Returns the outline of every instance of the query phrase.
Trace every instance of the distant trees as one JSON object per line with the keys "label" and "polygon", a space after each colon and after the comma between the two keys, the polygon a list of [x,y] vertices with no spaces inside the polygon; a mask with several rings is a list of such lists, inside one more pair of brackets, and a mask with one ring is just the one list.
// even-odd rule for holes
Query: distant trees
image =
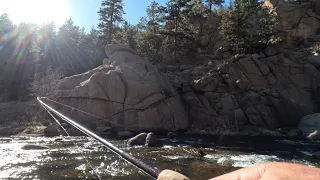
{"label": "distant trees", "polygon": [[147,7],[146,12],[146,16],[141,18],[140,21],[137,26],[138,32],[136,36],[137,40],[136,39],[137,44],[136,49],[142,56],[146,57],[152,61],[159,61],[161,58],[161,49],[163,40],[163,36],[159,34],[160,30],[163,29],[165,20],[166,12],[166,11],[165,7],[161,6],[157,3],[154,1]]}
{"label": "distant trees", "polygon": [[113,42],[113,35],[117,32],[115,32],[118,28],[117,29],[116,25],[124,21],[122,16],[124,13],[122,0],[106,0],[102,1],[100,10],[98,12],[100,16],[99,21],[100,19],[100,22],[98,26],[102,35],[101,37],[103,41],[109,44]]}
{"label": "distant trees", "polygon": [[225,43],[230,47],[237,49],[247,49],[251,48],[254,44],[261,43],[268,44],[273,43],[279,40],[278,35],[275,28],[276,24],[276,19],[274,15],[267,8],[262,6],[258,0],[235,0],[233,5],[229,6],[227,10],[222,14],[222,23],[220,29],[224,39]]}
{"label": "distant trees", "polygon": [[51,67],[53,71],[61,70],[64,75],[68,76],[84,72],[100,65],[104,56],[104,44],[100,43],[99,39],[100,33],[93,28],[90,33],[86,33],[84,29],[76,26],[71,19],[67,20],[59,29],[56,29],[54,23],[50,23],[41,25],[22,23],[18,25],[14,25],[7,14],[2,14],[0,17],[0,84],[1,91],[0,96],[0,102],[4,98],[9,101],[12,100],[27,100],[29,97],[30,88],[29,90],[30,83],[33,79],[35,74],[44,73],[47,71],[47,67]]}
{"label": "distant trees", "polygon": [[207,3],[210,10],[212,10],[213,6],[216,5],[220,6],[226,1],[222,0],[205,0],[203,1]]}
{"label": "distant trees", "polygon": [[[100,65],[105,56],[104,47],[106,43],[126,44],[152,62],[160,62],[165,60],[169,63],[176,63],[202,53],[213,53],[213,39],[217,33],[221,33],[226,46],[235,50],[243,48],[248,50],[258,43],[269,44],[277,42],[279,38],[275,28],[277,20],[270,10],[262,6],[260,0],[232,0],[229,6],[222,6],[225,0],[168,0],[163,6],[153,0],[146,10],[146,16],[141,18],[139,24],[131,24],[123,19],[123,0],[103,0],[98,14],[100,15],[98,29],[93,28],[88,32],[74,23],[72,19],[68,19],[61,27],[56,28],[54,23],[39,25],[24,23],[15,26],[7,14],[0,15],[0,90],[7,93],[6,97],[10,100],[15,100],[28,93],[29,89],[27,87],[33,79],[34,74],[47,73],[47,67],[51,67],[52,72],[59,70],[66,76],[84,72]],[[9,89],[21,89],[19,93]],[[221,31],[216,33],[219,26]],[[211,26],[216,23],[216,27]]]}

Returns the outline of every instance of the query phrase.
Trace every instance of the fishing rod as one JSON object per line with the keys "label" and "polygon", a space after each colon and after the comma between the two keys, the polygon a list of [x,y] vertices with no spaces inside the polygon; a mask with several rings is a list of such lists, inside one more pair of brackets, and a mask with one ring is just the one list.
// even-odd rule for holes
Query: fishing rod
{"label": "fishing rod", "polygon": [[190,179],[181,174],[171,170],[165,170],[161,171],[135,158],[134,157],[118,148],[111,143],[94,133],[89,130],[71,119],[59,112],[41,100],[45,97],[37,97],[38,102],[49,112],[49,110],[54,113],[60,117],[68,123],[82,132],[90,137],[91,137],[98,141],[112,152],[116,154],[121,158],[125,160],[131,164],[144,172],[148,175],[155,179],[162,180],[188,180]]}

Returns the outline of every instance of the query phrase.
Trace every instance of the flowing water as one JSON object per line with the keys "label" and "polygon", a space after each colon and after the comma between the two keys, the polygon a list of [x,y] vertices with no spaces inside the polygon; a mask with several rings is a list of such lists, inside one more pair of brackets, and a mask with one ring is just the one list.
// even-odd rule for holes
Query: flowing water
{"label": "flowing water", "polygon": [[[233,137],[221,136],[219,137],[182,137],[171,139],[165,138],[161,138],[162,146],[149,148],[142,146],[132,147],[128,147],[125,140],[110,138],[106,138],[117,146],[154,167],[161,169],[171,169],[183,173],[191,179],[196,179],[198,180],[211,178],[238,169],[238,168],[251,166],[255,164],[273,161],[281,161],[299,163],[311,166],[320,167],[320,161],[311,155],[314,151],[320,151],[320,142],[270,138],[260,137]],[[61,180],[68,179],[99,179],[98,176],[102,179],[137,180],[152,179],[112,153],[90,138],[86,137],[18,137],[4,137],[0,138],[0,179],[57,179]],[[46,145],[50,149],[38,150],[26,150],[20,149],[26,144],[33,144]],[[199,149],[208,154],[201,158],[198,154]]]}

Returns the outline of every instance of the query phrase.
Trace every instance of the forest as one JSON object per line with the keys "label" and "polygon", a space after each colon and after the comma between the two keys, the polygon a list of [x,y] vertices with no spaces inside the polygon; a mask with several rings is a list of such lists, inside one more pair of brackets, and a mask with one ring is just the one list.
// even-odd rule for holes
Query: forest
{"label": "forest", "polygon": [[93,27],[89,32],[75,24],[72,19],[68,19],[61,27],[55,27],[55,23],[42,24],[42,25],[23,23],[16,25],[10,19],[10,15],[4,13],[0,17],[0,86],[1,90],[0,101],[4,102],[11,101],[26,101],[30,99],[30,84],[35,76],[43,76],[49,71],[59,72],[64,77],[82,73],[100,65],[105,57],[104,50],[105,44],[126,44],[148,60],[154,63],[165,64],[189,64],[196,63],[198,55],[207,56],[214,56],[217,49],[222,47],[237,52],[254,52],[268,45],[281,42],[280,33],[277,29],[276,19],[272,11],[261,5],[260,0],[234,0],[227,4],[222,0],[168,0],[165,5],[160,5],[154,1],[146,8],[146,16],[141,18],[139,24],[129,24],[123,17],[124,12],[122,0],[103,0],[100,9],[97,13],[101,16],[97,28]]}

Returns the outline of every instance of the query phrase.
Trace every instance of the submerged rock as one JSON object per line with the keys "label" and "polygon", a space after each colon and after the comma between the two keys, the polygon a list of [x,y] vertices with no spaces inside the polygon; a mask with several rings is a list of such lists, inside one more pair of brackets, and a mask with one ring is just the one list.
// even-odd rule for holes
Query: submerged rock
{"label": "submerged rock", "polygon": [[172,132],[169,132],[167,135],[167,137],[172,138],[177,136],[177,134]]}
{"label": "submerged rock", "polygon": [[133,137],[128,140],[127,144],[132,146],[135,145],[145,145],[146,143],[146,138],[148,134],[146,133],[141,133]]}
{"label": "submerged rock", "polygon": [[62,141],[63,141],[63,138],[58,138],[54,139],[55,142]]}
{"label": "submerged rock", "polygon": [[315,140],[319,140],[320,138],[320,130],[318,130],[314,131],[314,132],[309,134],[307,138],[310,139]]}
{"label": "submerged rock", "polygon": [[313,153],[313,156],[318,157],[316,158],[320,159],[320,151]]}
{"label": "submerged rock", "polygon": [[47,126],[43,131],[45,136],[59,136],[61,134],[58,129],[59,128],[53,125],[49,125],[51,126]]}
{"label": "submerged rock", "polygon": [[308,138],[311,139],[320,139],[320,113],[315,113],[317,114],[313,114],[305,116],[302,118],[299,124],[299,129],[302,133],[303,136]]}
{"label": "submerged rock", "polygon": [[31,144],[27,144],[25,145],[20,149],[27,150],[42,150],[49,149],[49,147],[48,146],[40,145]]}

